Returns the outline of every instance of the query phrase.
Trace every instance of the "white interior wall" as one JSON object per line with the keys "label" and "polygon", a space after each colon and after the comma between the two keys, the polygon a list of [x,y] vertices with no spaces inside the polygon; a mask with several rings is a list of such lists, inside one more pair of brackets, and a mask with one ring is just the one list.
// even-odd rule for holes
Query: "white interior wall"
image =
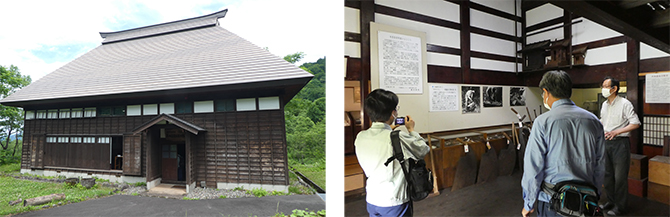
{"label": "white interior wall", "polygon": [[344,31],[348,32],[359,33],[360,33],[360,13],[359,9],[344,7],[344,21],[345,19],[344,26]]}
{"label": "white interior wall", "polygon": [[461,61],[460,63],[461,60],[459,55],[455,55],[438,53],[427,53],[427,64],[432,65],[447,66],[456,67],[460,67]]}
{"label": "white interior wall", "polygon": [[662,57],[666,57],[670,56],[670,54],[664,52],[660,50],[650,46],[644,43],[640,42],[640,59],[648,59]]}
{"label": "white interior wall", "polygon": [[541,6],[531,9],[526,12],[526,27],[530,26],[546,21],[563,16],[563,9],[554,5],[548,3]]}
{"label": "white interior wall", "polygon": [[[514,65],[516,64],[512,62],[510,62],[493,60],[477,58],[472,57],[471,60],[471,68],[474,69],[482,69],[500,71],[511,72],[515,72]],[[521,71],[522,69],[521,64],[517,64],[518,70]]]}
{"label": "white interior wall", "polygon": [[[472,9],[470,11],[470,22],[471,26],[477,27],[505,34],[514,35],[514,25],[515,21],[505,18],[504,18],[484,12],[478,10]],[[500,2],[505,2],[504,0]]]}
{"label": "white interior wall", "polygon": [[516,55],[515,45],[516,46],[515,42],[511,41],[482,35],[473,33],[470,34],[471,46],[471,50],[476,51],[513,57]]}
{"label": "white interior wall", "polygon": [[360,47],[360,43],[355,42],[351,42],[345,41],[344,44],[345,51],[343,55],[355,58],[360,58],[361,56]]}
{"label": "white interior wall", "polygon": [[[514,14],[514,0],[470,0],[473,2],[492,8],[494,8],[501,11],[506,12],[510,14]],[[516,4],[518,17],[521,13],[521,5],[520,0],[517,0]]]}
{"label": "white interior wall", "polygon": [[572,25],[572,44],[577,45],[585,43],[620,36],[622,36],[622,34],[608,28],[585,18],[580,18],[582,22]]}
{"label": "white interior wall", "polygon": [[587,49],[586,57],[585,60],[585,64],[591,66],[596,65],[607,64],[612,63],[625,62],[627,58],[626,55],[626,43],[622,43],[620,44],[592,49]]}
{"label": "white interior wall", "polygon": [[427,36],[426,43],[454,48],[460,48],[460,31],[454,29],[437,26],[400,18],[398,18],[381,14],[375,14],[375,22],[377,23],[394,26],[407,29],[421,32],[425,32]]}
{"label": "white interior wall", "polygon": [[459,23],[460,21],[460,10],[459,5],[449,2],[442,0],[423,0],[418,2],[416,1],[409,1],[387,0],[376,0],[375,3],[379,5],[382,5],[403,10],[420,14],[431,17],[437,18],[454,22]]}

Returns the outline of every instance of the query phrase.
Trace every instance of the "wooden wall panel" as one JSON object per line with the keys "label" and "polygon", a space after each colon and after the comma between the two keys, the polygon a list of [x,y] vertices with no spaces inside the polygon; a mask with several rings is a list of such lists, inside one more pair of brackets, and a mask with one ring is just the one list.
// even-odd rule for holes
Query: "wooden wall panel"
{"label": "wooden wall panel", "polygon": [[139,135],[126,134],[123,138],[124,140],[123,145],[124,151],[124,155],[123,173],[126,175],[141,175],[141,136]]}

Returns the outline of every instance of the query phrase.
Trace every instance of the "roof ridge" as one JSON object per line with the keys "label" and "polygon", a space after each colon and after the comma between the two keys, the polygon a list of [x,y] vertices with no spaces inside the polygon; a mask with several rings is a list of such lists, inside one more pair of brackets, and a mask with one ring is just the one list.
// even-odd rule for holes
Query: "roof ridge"
{"label": "roof ridge", "polygon": [[134,39],[166,34],[177,32],[208,26],[218,25],[218,19],[224,17],[229,9],[225,9],[213,13],[197,17],[190,18],[140,27],[124,30],[112,32],[99,32],[100,36],[104,39],[103,44]]}

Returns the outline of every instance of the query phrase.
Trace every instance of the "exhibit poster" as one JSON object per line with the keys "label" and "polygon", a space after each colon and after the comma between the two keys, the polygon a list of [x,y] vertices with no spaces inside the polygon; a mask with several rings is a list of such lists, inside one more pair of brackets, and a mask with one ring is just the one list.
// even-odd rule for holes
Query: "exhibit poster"
{"label": "exhibit poster", "polygon": [[484,107],[502,107],[503,102],[502,97],[502,93],[503,89],[502,87],[484,86],[483,89],[484,90],[483,95],[483,103]]}
{"label": "exhibit poster", "polygon": [[670,103],[670,72],[665,72],[667,73],[663,73],[649,74],[645,75],[645,103]]}
{"label": "exhibit poster", "polygon": [[526,91],[525,87],[511,87],[510,90],[510,106],[526,106],[525,97],[525,91]]}
{"label": "exhibit poster", "polygon": [[462,112],[463,114],[472,113],[479,113],[481,112],[481,108],[480,87],[478,86],[462,86],[461,89],[462,99]]}
{"label": "exhibit poster", "polygon": [[430,96],[430,102],[429,100],[430,106],[430,112],[451,111],[458,111],[458,85],[441,85],[431,84],[429,92]]}
{"label": "exhibit poster", "polygon": [[423,94],[422,68],[422,43],[421,38],[417,37],[392,33],[389,32],[379,31],[378,36],[379,70],[379,82],[380,88],[392,91],[397,94]]}

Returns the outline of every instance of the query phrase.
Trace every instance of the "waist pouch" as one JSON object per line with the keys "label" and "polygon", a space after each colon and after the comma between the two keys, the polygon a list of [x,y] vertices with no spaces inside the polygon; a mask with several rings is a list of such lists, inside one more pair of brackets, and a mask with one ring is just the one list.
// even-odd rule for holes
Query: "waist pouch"
{"label": "waist pouch", "polygon": [[564,181],[566,182],[561,182],[555,185],[545,182],[542,185],[542,190],[551,196],[550,204],[552,209],[562,216],[574,217],[597,216],[603,216],[602,210],[598,206],[599,195],[596,188],[592,184],[576,181]]}

